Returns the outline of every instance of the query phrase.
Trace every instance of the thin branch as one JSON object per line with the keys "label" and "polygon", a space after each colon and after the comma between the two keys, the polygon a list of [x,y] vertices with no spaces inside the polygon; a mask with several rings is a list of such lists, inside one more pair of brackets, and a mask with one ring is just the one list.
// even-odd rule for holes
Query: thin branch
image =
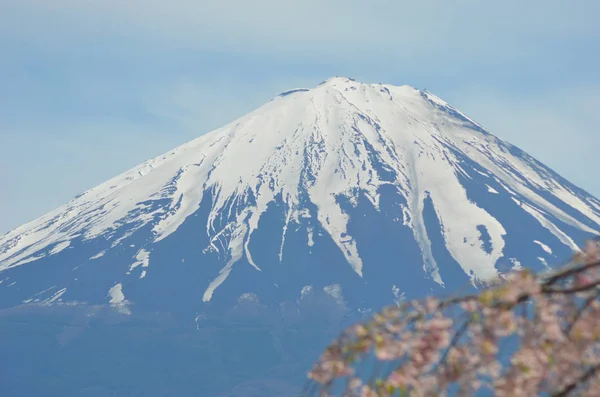
{"label": "thin branch", "polygon": [[559,392],[552,395],[552,397],[565,397],[571,392],[594,376],[600,369],[600,364],[590,367],[581,377],[569,384]]}
{"label": "thin branch", "polygon": [[542,289],[542,294],[565,294],[563,295],[572,294],[588,291],[594,289],[598,286],[600,286],[600,279],[595,281],[578,287],[566,289],[554,289],[548,288]]}
{"label": "thin branch", "polygon": [[549,286],[553,285],[557,282],[568,277],[579,273],[592,268],[600,266],[600,261],[596,261],[580,266],[570,267],[564,270],[560,271],[556,273],[551,277],[546,280],[543,284],[545,286]]}
{"label": "thin branch", "polygon": [[312,380],[306,380],[305,384],[301,393],[301,397],[306,397],[313,396],[316,391],[319,387],[318,383]]}
{"label": "thin branch", "polygon": [[571,322],[570,322],[565,330],[565,334],[569,335],[572,329],[579,319],[585,310],[591,305],[593,301],[597,299],[599,295],[596,293],[596,294],[591,296],[586,300],[582,306],[576,313]]}
{"label": "thin branch", "polygon": [[440,359],[437,366],[438,367],[445,365],[445,363],[449,354],[450,350],[454,348],[457,344],[460,338],[464,335],[468,328],[471,324],[474,318],[474,314],[472,314],[469,319],[465,320],[464,322],[454,335],[442,357]]}

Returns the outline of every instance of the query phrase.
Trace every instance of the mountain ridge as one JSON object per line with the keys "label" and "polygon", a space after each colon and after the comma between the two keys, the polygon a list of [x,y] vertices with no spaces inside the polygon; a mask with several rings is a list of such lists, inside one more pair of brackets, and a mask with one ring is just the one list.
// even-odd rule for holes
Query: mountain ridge
{"label": "mountain ridge", "polygon": [[[499,261],[519,261],[517,253],[507,253],[507,229],[490,206],[473,197],[469,184],[487,192],[486,202],[501,197],[502,206],[531,219],[552,236],[538,239],[546,246],[559,245],[576,250],[576,240],[600,230],[600,201],[569,183],[530,156],[492,134],[463,113],[431,93],[411,87],[361,83],[337,76],[312,89],[296,89],[282,93],[260,108],[224,126],[150,160],[82,194],[56,210],[0,237],[0,275],[71,251],[74,241],[102,246],[89,254],[85,265],[101,260],[107,253],[121,249],[134,235],[143,234],[129,258],[122,279],[134,275],[143,282],[153,269],[153,246],[171,237],[205,206],[206,224],[197,226],[193,233],[206,233],[207,244],[196,248],[204,255],[217,255],[220,268],[205,283],[202,302],[209,303],[240,261],[246,262],[252,272],[263,273],[264,267],[250,247],[258,226],[273,205],[281,206],[283,222],[277,239],[276,256],[282,264],[289,229],[306,223],[304,250],[311,251],[317,238],[328,236],[356,276],[364,279],[365,266],[359,242],[348,229],[354,212],[361,201],[381,212],[382,190],[399,202],[394,222],[410,230],[420,252],[423,277],[444,288],[444,282],[425,215],[431,208],[449,258],[458,264],[473,284],[499,274]],[[126,302],[128,284],[117,278],[104,299],[115,304]],[[54,302],[70,298],[69,286],[53,286],[57,292],[45,299]],[[35,302],[37,298],[24,294],[21,301]],[[83,258],[68,266],[82,266]],[[543,266],[549,260],[540,256]]]}

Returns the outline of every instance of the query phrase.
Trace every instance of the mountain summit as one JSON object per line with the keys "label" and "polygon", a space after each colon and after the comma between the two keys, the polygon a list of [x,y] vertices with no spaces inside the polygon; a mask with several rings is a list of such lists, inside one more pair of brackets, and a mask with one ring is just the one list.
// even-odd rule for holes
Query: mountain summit
{"label": "mountain summit", "polygon": [[126,304],[154,309],[185,306],[194,312],[244,298],[269,303],[299,300],[310,290],[321,290],[352,307],[373,307],[403,296],[476,283],[522,265],[544,267],[578,247],[575,243],[600,229],[600,201],[570,183],[522,151],[486,131],[483,127],[435,95],[407,86],[366,84],[343,78],[333,78],[312,89],[295,89],[281,94],[248,115],[151,160],[84,193],[50,213],[0,237],[0,307],[8,307],[26,303],[76,302]]}

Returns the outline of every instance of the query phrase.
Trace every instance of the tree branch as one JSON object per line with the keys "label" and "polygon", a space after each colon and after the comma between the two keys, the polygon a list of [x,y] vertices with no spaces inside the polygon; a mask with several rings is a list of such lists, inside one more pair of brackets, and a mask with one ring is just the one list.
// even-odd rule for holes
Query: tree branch
{"label": "tree branch", "polygon": [[583,313],[591,304],[594,300],[598,298],[598,293],[595,293],[597,294],[591,296],[586,300],[582,306],[576,313],[571,322],[570,322],[565,330],[565,334],[569,335],[572,329],[579,319]]}
{"label": "tree branch", "polygon": [[580,385],[584,383],[594,376],[600,369],[600,364],[595,364],[597,365],[591,367],[579,378],[573,382],[569,384],[559,392],[552,395],[552,397],[564,397],[574,390]]}
{"label": "tree branch", "polygon": [[600,279],[588,284],[577,287],[566,289],[561,289],[543,288],[542,291],[543,294],[571,294],[588,291],[595,288],[600,285]]}
{"label": "tree branch", "polygon": [[564,270],[558,272],[548,279],[542,284],[545,286],[550,286],[563,279],[589,269],[600,266],[600,261],[593,261],[595,262],[588,263],[581,266],[570,267]]}

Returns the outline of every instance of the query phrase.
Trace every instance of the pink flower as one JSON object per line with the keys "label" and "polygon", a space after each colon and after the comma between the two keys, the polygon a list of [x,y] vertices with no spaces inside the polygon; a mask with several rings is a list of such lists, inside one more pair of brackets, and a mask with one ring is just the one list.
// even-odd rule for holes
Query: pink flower
{"label": "pink flower", "polygon": [[592,263],[596,261],[600,260],[600,256],[599,241],[589,240],[585,243],[583,250],[583,252],[586,263]]}
{"label": "pink flower", "polygon": [[[600,389],[600,372],[585,381],[583,377],[591,367],[600,364],[600,292],[594,288],[584,291],[572,291],[573,287],[594,284],[600,277],[600,266],[593,265],[600,257],[600,246],[595,241],[586,243],[581,255],[589,265],[584,272],[572,267],[556,272],[552,279],[524,271],[508,275],[502,283],[492,285],[477,296],[461,299],[441,301],[435,298],[412,302],[399,308],[386,309],[369,323],[356,325],[328,349],[310,374],[313,380],[325,385],[340,377],[353,376],[357,363],[367,360],[385,361],[385,367],[393,365],[387,377],[378,381],[375,388],[363,385],[354,377],[350,389],[360,393],[362,397],[390,396],[399,390],[407,390],[410,396],[424,396],[444,395],[451,385],[459,385],[458,395],[471,396],[483,387],[492,388],[496,396],[534,396],[543,393],[551,396],[569,387],[576,387],[578,395],[595,397]],[[518,349],[510,354],[510,365],[500,366],[497,355],[502,354],[501,343],[507,337],[518,338]]]}
{"label": "pink flower", "polygon": [[587,274],[583,272],[575,274],[575,285],[579,287],[587,286],[588,285],[592,283],[592,278]]}

